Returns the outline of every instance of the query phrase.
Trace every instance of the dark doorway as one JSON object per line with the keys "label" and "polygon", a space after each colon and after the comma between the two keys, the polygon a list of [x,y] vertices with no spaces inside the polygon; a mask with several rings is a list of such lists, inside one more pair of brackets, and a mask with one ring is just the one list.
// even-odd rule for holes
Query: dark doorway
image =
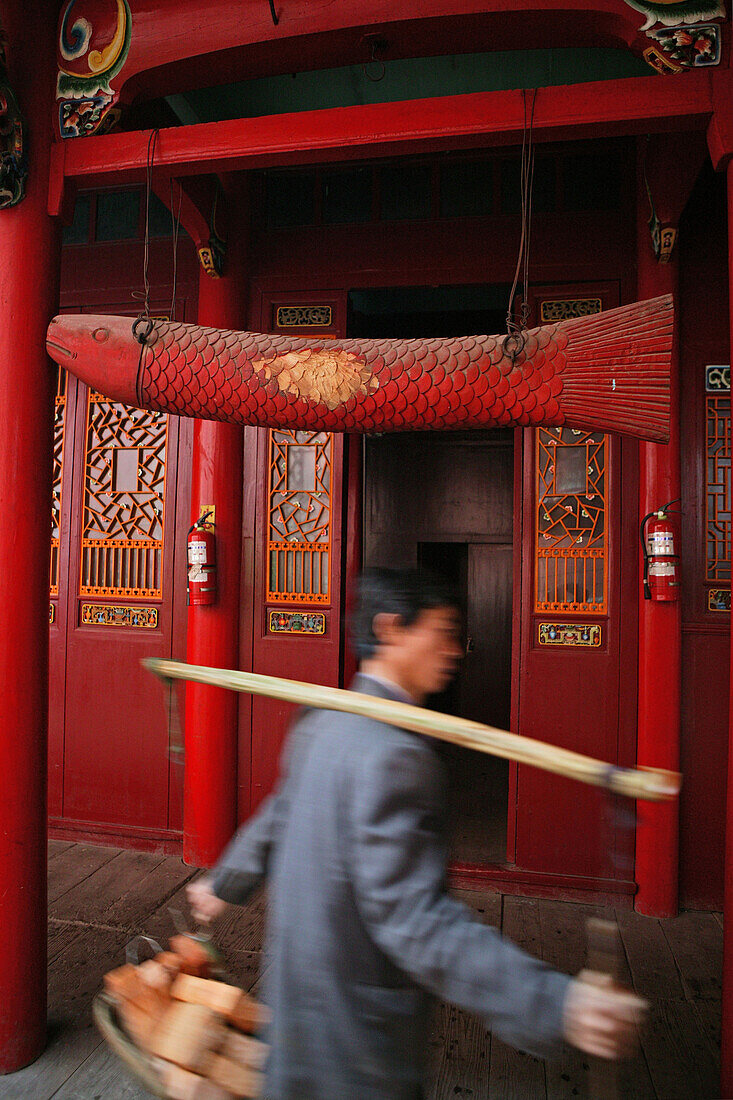
{"label": "dark doorway", "polygon": [[[514,454],[512,430],[480,432],[404,433],[367,438],[365,460],[364,560],[366,565],[423,565],[446,578],[455,587],[463,606],[467,653],[455,684],[429,704],[437,709],[506,729],[510,723],[511,690],[513,507]],[[504,864],[507,858],[508,764],[492,757],[445,745],[440,747],[449,771],[452,860],[468,864]],[[461,317],[459,288],[425,288],[424,316],[420,319],[420,288],[409,288],[409,310],[397,310],[411,327],[403,330],[385,315],[390,292],[381,290],[374,302],[378,308],[368,321],[363,311],[374,291],[359,291],[358,310],[351,310],[352,335],[432,336],[502,329],[497,307],[487,308],[479,318],[474,311],[478,288],[470,288],[470,307]],[[503,288],[481,288],[488,303],[496,303]],[[447,291],[448,310],[442,315],[437,291]]]}

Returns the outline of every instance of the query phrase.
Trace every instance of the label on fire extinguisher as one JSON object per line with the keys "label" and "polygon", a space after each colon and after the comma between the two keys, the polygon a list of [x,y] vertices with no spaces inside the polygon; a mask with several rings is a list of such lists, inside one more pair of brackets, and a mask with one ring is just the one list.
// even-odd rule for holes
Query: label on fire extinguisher
{"label": "label on fire extinguisher", "polygon": [[[663,577],[674,578],[675,574],[675,564],[671,562],[651,562],[649,568],[649,577]],[[677,584],[677,580],[673,579],[668,583],[673,584]]]}
{"label": "label on fire extinguisher", "polygon": [[651,556],[673,556],[675,552],[674,549],[674,533],[670,530],[661,530],[649,534],[647,542],[648,551]]}
{"label": "label on fire extinguisher", "polygon": [[188,557],[189,565],[200,564],[206,562],[206,541],[190,541],[188,544]]}

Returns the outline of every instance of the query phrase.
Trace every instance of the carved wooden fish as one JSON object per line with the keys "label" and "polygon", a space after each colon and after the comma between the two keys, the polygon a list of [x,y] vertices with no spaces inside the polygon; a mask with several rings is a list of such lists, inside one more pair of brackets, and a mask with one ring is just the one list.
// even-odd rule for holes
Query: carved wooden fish
{"label": "carved wooden fish", "polygon": [[58,315],[48,327],[47,348],[52,358],[97,391],[126,404],[181,415],[260,426],[367,433],[408,430],[451,430],[505,426],[566,426],[632,434],[653,441],[666,441],[669,429],[669,379],[673,330],[672,296],[663,297],[532,329],[517,338],[498,335],[440,339],[376,340],[320,340],[222,330],[177,322],[153,321],[144,339],[146,322],[139,323],[138,343],[130,318],[83,315]]}

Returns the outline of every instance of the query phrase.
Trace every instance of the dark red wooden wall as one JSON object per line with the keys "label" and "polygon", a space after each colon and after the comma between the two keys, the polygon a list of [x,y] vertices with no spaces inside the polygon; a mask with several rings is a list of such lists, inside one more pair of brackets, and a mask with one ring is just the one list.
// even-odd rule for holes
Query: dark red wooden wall
{"label": "dark red wooden wall", "polygon": [[725,782],[728,744],[730,613],[708,611],[705,578],[705,465],[706,443],[704,369],[706,364],[730,364],[725,187],[724,176],[716,176],[708,165],[697,183],[680,224],[680,329],[682,372],[682,460],[683,634],[681,766],[684,778],[681,797],[680,890],[682,903],[694,907],[721,909],[723,897],[723,850],[725,831]]}

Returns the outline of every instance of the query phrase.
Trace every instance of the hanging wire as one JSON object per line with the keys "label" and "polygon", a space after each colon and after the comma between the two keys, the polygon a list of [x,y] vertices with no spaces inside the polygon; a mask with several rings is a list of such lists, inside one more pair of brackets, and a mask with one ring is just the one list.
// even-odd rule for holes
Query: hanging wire
{"label": "hanging wire", "polygon": [[[152,187],[152,178],[156,146],[160,130],[155,128],[151,133],[148,141],[146,161],[146,192],[143,278],[144,292],[133,292],[133,299],[143,302],[143,308],[133,324],[133,335],[141,344],[145,343],[153,328],[153,324],[150,314],[149,250],[150,242],[150,203]],[[143,321],[145,326],[140,326]]]}
{"label": "hanging wire", "polygon": [[178,206],[177,214],[174,214],[173,187],[173,181],[171,178],[170,183],[170,208],[173,230],[173,277],[170,316],[171,321],[175,320],[176,306],[177,282],[178,252],[178,247],[181,219],[182,198],[183,190],[181,183],[178,182],[179,191]]}
{"label": "hanging wire", "polygon": [[[514,278],[508,302],[506,321],[507,336],[504,342],[505,350],[514,360],[524,347],[525,339],[524,335],[529,318],[529,269],[532,217],[533,184],[535,161],[533,130],[537,89],[532,90],[531,104],[528,105],[527,91],[523,89],[523,135],[521,159],[520,187],[521,197],[521,226],[520,241]],[[515,320],[514,311],[514,301],[521,274],[523,289],[519,321]]]}

